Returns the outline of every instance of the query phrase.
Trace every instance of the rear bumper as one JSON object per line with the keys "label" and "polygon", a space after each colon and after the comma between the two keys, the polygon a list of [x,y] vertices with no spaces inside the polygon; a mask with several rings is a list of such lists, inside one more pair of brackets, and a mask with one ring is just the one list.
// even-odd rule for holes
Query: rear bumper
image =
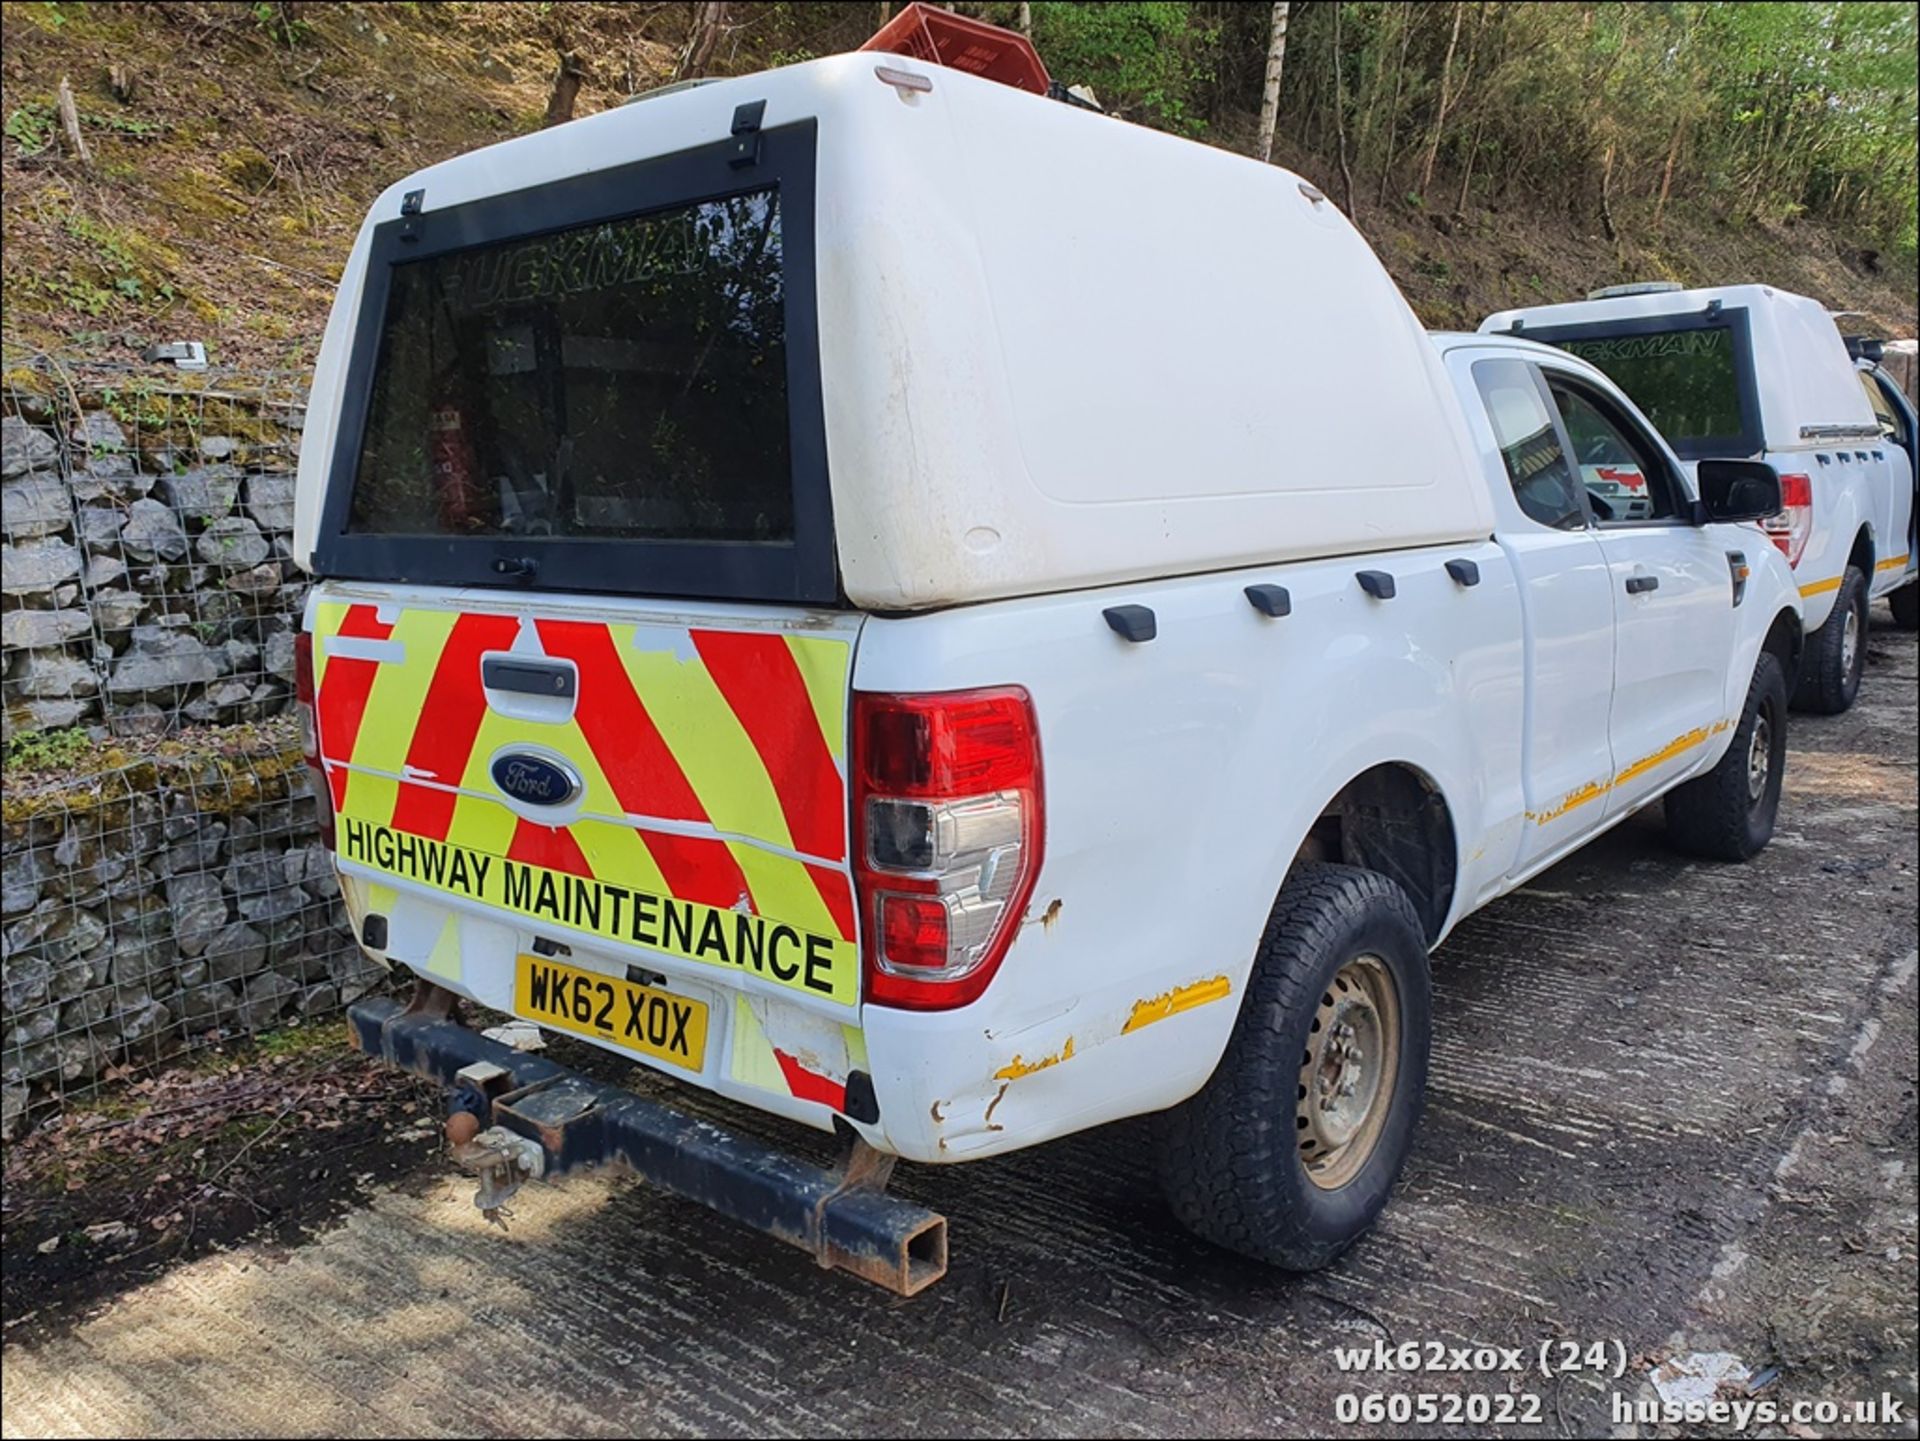
{"label": "rear bumper", "polygon": [[907,1296],[937,1281],[947,1269],[944,1217],[716,1126],[612,1086],[599,1085],[552,1061],[516,1051],[448,1019],[382,999],[359,1002],[347,1011],[355,1047],[398,1068],[456,1087],[462,1070],[483,1062],[499,1069],[480,1094],[472,1095],[484,1125],[498,1126],[540,1147],[547,1178],[595,1166],[620,1165],[656,1185],[810,1252],[823,1267],[843,1269]]}

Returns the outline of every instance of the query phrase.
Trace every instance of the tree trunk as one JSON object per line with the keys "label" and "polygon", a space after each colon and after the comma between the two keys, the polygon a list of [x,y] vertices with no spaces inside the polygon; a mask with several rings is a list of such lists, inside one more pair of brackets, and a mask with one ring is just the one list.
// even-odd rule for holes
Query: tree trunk
{"label": "tree trunk", "polygon": [[1445,123],[1450,106],[1451,68],[1463,18],[1464,0],[1456,0],[1452,29],[1443,61],[1438,108],[1420,183],[1419,193],[1423,199],[1431,181],[1443,135]]}
{"label": "tree trunk", "polygon": [[559,61],[542,127],[549,128],[572,120],[576,99],[584,77],[584,69],[576,53],[563,47],[558,47]]}
{"label": "tree trunk", "polygon": [[673,77],[675,81],[701,76],[705,73],[722,33],[728,8],[726,0],[701,0],[697,7],[692,26],[676,65]]}
{"label": "tree trunk", "polygon": [[1017,22],[1020,33],[1030,36],[1032,32],[1032,21],[1031,6],[1028,0],[1020,0],[1018,7]]}
{"label": "tree trunk", "polygon": [[1262,162],[1270,162],[1277,121],[1277,114],[1285,51],[1290,4],[1283,1],[1272,5],[1271,30],[1258,132],[1257,155]]}
{"label": "tree trunk", "polygon": [[1399,11],[1399,16],[1402,32],[1402,42],[1396,67],[1393,97],[1389,111],[1386,151],[1382,167],[1377,203],[1384,206],[1390,184],[1397,137],[1397,129],[1405,66],[1412,30],[1410,18],[1406,11]]}
{"label": "tree trunk", "polygon": [[57,107],[63,126],[69,149],[83,165],[92,166],[92,157],[81,130],[75,99],[67,77],[62,75],[57,88]]}
{"label": "tree trunk", "polygon": [[1604,231],[1610,242],[1618,243],[1619,235],[1611,212],[1611,186],[1616,146],[1610,140],[1604,154],[1600,196],[1600,214]]}
{"label": "tree trunk", "polygon": [[1673,178],[1684,135],[1685,124],[1684,120],[1676,123],[1663,171],[1663,175],[1653,219],[1655,226],[1659,225],[1670,196]]}
{"label": "tree trunk", "polygon": [[1354,215],[1353,182],[1347,147],[1341,28],[1342,4],[1335,0],[1332,41],[1334,54],[1334,109],[1339,163],[1342,171],[1346,213],[1351,219]]}

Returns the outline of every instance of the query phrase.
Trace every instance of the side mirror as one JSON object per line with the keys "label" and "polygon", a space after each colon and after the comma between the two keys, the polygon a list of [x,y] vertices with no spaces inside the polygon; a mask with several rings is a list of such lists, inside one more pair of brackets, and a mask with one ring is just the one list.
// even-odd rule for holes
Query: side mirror
{"label": "side mirror", "polygon": [[1769,464],[1752,460],[1708,459],[1698,462],[1697,475],[1700,493],[1697,514],[1700,523],[1757,521],[1779,513],[1784,506],[1779,473]]}

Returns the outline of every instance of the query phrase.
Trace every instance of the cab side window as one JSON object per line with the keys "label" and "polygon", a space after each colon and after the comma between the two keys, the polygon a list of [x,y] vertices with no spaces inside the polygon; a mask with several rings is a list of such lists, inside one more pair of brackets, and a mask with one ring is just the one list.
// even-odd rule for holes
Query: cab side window
{"label": "cab side window", "polygon": [[1869,401],[1873,408],[1883,438],[1897,445],[1904,445],[1908,443],[1904,421],[1873,374],[1864,372],[1857,372]]}
{"label": "cab side window", "polygon": [[1676,484],[1659,450],[1615,408],[1579,384],[1549,373],[1548,386],[1566,429],[1579,474],[1597,522],[1603,525],[1668,520],[1682,514]]}
{"label": "cab side window", "polygon": [[1526,362],[1513,360],[1486,360],[1473,364],[1472,374],[1488,416],[1518,503],[1527,517],[1553,529],[1582,529],[1586,522],[1576,482],[1534,371]]}

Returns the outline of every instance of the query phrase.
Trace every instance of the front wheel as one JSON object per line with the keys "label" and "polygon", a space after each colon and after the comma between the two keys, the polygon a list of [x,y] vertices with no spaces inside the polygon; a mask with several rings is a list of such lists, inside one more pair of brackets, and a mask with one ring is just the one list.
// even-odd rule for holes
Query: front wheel
{"label": "front wheel", "polygon": [[1832,612],[1822,626],[1807,639],[1798,686],[1793,696],[1794,708],[1820,714],[1839,714],[1850,708],[1856,698],[1864,668],[1866,648],[1868,588],[1866,578],[1859,569],[1851,565],[1845,570]]}
{"label": "front wheel", "polygon": [[1301,863],[1291,872],[1271,912],[1232,1037],[1211,1079],[1194,1098],[1154,1118],[1156,1166],[1165,1196],[1180,1222],[1202,1238],[1268,1264],[1301,1272],[1333,1261],[1367,1230],[1381,1211],[1407,1156],[1422,1104],[1428,1061],[1431,1015],[1426,936],[1402,888],[1380,874],[1344,865]]}
{"label": "front wheel", "polygon": [[1773,833],[1777,816],[1786,756],[1787,692],[1782,665],[1774,654],[1764,651],[1758,659],[1741,719],[1728,750],[1712,770],[1671,790],[1664,803],[1668,835],[1675,846],[1687,854],[1727,861],[1746,861],[1765,847]]}
{"label": "front wheel", "polygon": [[1895,623],[1902,629],[1909,631],[1920,629],[1920,581],[1916,581],[1892,593],[1888,598]]}

